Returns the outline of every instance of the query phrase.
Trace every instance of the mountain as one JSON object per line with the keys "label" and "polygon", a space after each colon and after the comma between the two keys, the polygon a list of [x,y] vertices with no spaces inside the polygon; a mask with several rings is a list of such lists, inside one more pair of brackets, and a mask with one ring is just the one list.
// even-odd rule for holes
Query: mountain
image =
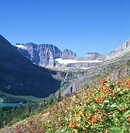
{"label": "mountain", "polygon": [[[70,94],[70,93],[78,90],[83,87],[86,82],[92,85],[93,86],[98,85],[99,79],[103,78],[104,77],[113,81],[117,80],[126,76],[129,76],[130,74],[130,41],[129,41],[130,39],[127,40],[113,51],[114,52],[109,52],[114,54],[111,56],[109,56],[109,53],[106,57],[106,60],[104,56],[103,58],[105,59],[101,62],[99,63],[92,63],[85,67],[82,67],[85,69],[79,70],[72,70],[71,68],[71,72],[73,73],[73,76],[69,82],[69,85],[65,88],[67,89],[63,89],[62,95]],[[87,53],[86,57],[87,56],[91,56],[95,57],[95,54],[93,53]],[[108,57],[112,57],[110,58],[108,60]]]}
{"label": "mountain", "polygon": [[87,53],[86,53],[85,57],[78,57],[78,60],[83,61],[93,61],[97,60],[100,61],[104,61],[105,57],[104,55],[103,57],[103,55],[96,52],[89,52]]}
{"label": "mountain", "polygon": [[57,65],[55,59],[59,58],[66,59],[72,59],[76,58],[76,54],[70,50],[66,49],[63,52],[55,46],[51,44],[41,44],[39,45],[32,43],[21,44],[17,43],[16,46],[17,47],[19,52],[24,56],[27,58],[28,58],[34,63],[41,66],[46,67],[55,67]]}
{"label": "mountain", "polygon": [[58,48],[55,46],[51,44],[41,44],[39,45],[32,43],[21,44],[17,43],[16,46],[19,52],[24,56],[29,59],[34,63],[41,66],[46,67],[76,67],[80,68],[81,67],[85,67],[91,64],[92,66],[94,62],[98,63],[104,60],[104,56],[95,52],[96,53],[87,53],[85,57],[78,57],[73,51],[66,49],[62,51]]}
{"label": "mountain", "polygon": [[73,52],[71,50],[65,49],[62,53],[61,58],[64,59],[76,59],[77,55]]}
{"label": "mountain", "polygon": [[96,52],[92,53],[94,52],[90,52],[86,53],[86,57],[85,55],[86,60],[99,60],[103,61],[104,60],[104,56]]}
{"label": "mountain", "polygon": [[122,44],[109,53],[108,54],[105,59],[106,60],[112,59],[118,57],[118,56],[122,56],[124,54],[128,52],[130,52],[130,38],[127,40]]}
{"label": "mountain", "polygon": [[49,44],[42,44],[38,45],[33,43],[19,44],[17,43],[16,45],[20,53],[24,56],[29,59],[34,63],[36,64],[44,67],[49,66],[55,66],[55,60],[53,59],[58,58],[61,56],[61,52],[56,46]]}
{"label": "mountain", "polygon": [[[1,91],[15,95],[30,95],[38,97],[45,97],[59,89],[60,85],[60,81],[58,81],[52,77],[56,74],[54,71],[45,69],[46,68],[40,67],[34,64],[28,59],[23,56],[18,52],[17,48],[10,44],[10,42],[5,39],[1,34],[0,36],[0,91]],[[32,45],[30,44],[30,51],[31,53],[36,55],[37,53],[31,49],[36,49],[37,46],[36,45]],[[22,51],[25,52],[27,57],[29,58],[30,56],[30,54],[26,51]],[[37,60],[37,57],[35,56],[31,59],[33,60]]]}

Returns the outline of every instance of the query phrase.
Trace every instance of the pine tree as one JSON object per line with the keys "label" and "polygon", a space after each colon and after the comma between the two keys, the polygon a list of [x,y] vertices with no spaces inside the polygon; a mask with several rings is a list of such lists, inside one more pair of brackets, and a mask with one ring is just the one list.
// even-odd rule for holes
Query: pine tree
{"label": "pine tree", "polygon": [[57,101],[60,102],[62,100],[61,91],[59,90]]}

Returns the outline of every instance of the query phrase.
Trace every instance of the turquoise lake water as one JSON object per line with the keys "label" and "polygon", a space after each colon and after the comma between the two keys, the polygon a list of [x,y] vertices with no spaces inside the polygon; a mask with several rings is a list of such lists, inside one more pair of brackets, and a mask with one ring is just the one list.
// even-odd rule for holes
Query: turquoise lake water
{"label": "turquoise lake water", "polygon": [[[21,103],[0,103],[0,109],[2,107],[15,106],[19,106]],[[26,104],[27,103],[22,103],[22,105],[25,106]]]}

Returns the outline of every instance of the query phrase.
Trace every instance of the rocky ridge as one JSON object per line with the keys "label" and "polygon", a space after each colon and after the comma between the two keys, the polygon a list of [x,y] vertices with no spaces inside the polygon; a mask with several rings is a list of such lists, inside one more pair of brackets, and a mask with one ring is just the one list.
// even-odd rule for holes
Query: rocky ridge
{"label": "rocky ridge", "polygon": [[[46,67],[75,67],[73,66],[82,67],[80,66],[84,67],[89,65],[87,61],[94,61],[92,63],[96,61],[94,60],[102,61],[104,60],[104,56],[95,52],[96,53],[87,53],[85,57],[78,57],[73,51],[66,49],[62,51],[58,48],[55,46],[51,44],[41,44],[39,45],[32,43],[21,44],[17,43],[16,46],[18,50],[21,54],[27,58],[28,58],[34,63],[41,66]],[[63,63],[57,62],[59,61],[55,60],[59,58],[63,60],[73,60],[71,64],[71,62],[66,65]],[[89,62],[89,63],[90,65],[91,63]],[[73,61],[75,60],[76,62]]]}
{"label": "rocky ridge", "polygon": [[115,58],[119,56],[121,56],[126,53],[130,51],[130,38],[128,39],[122,44],[109,53],[108,54],[105,59],[105,60],[109,60]]}
{"label": "rocky ridge", "polygon": [[58,58],[67,59],[74,59],[76,58],[76,54],[70,50],[66,49],[65,49],[62,53],[60,49],[55,46],[51,44],[42,44],[38,45],[33,43],[19,44],[17,42],[16,47],[17,47],[19,52],[24,56],[27,58],[28,58],[34,63],[41,66],[46,67],[55,67],[59,63],[54,60]]}
{"label": "rocky ridge", "polygon": [[[19,52],[24,56],[28,58],[34,63],[41,66],[46,67],[75,67],[79,68],[84,67],[93,66],[93,63],[95,63],[95,61],[99,61],[101,62],[107,60],[113,59],[119,57],[119,56],[123,56],[124,54],[130,51],[130,39],[127,39],[126,41],[109,53],[105,56],[96,52],[89,52],[83,57],[78,57],[73,51],[66,49],[63,51],[62,51],[58,48],[55,46],[51,44],[42,44],[38,45],[33,43],[21,44],[16,44],[17,47]],[[71,62],[64,64],[65,63],[60,63],[55,59],[60,58],[63,60],[74,60],[70,63]],[[88,61],[93,61],[91,62],[86,62]],[[73,61],[76,60],[76,62]]]}
{"label": "rocky ridge", "polygon": [[78,75],[77,72],[75,72],[73,77],[77,77],[75,78],[71,78],[72,80],[70,84],[65,90],[63,88],[63,92],[62,94],[63,96],[67,94],[69,94],[73,92],[78,90],[83,87],[85,83],[89,83],[89,85],[93,86],[98,85],[100,79],[104,77],[105,77],[110,80],[115,81],[120,78],[122,78],[130,75],[130,39],[129,39],[126,41],[121,45],[113,51],[109,53],[106,57],[106,59],[102,62],[97,64],[89,65],[88,65],[86,70],[81,70],[83,71],[76,70],[78,71]]}

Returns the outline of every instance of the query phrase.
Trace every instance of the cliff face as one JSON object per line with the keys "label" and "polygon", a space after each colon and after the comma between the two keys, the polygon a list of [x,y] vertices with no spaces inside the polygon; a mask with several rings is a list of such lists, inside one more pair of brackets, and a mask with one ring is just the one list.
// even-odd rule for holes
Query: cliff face
{"label": "cliff face", "polygon": [[93,52],[90,52],[86,53],[86,57],[85,55],[86,60],[99,60],[103,61],[104,60],[104,56],[96,52],[92,53]]}
{"label": "cliff face", "polygon": [[[28,59],[21,55],[16,48],[17,47],[12,46],[4,37],[0,35],[0,91],[1,91],[16,95],[31,95],[39,97],[45,97],[59,89],[60,85],[60,82],[54,79],[53,78],[51,73],[54,73],[55,75],[55,72],[47,70],[47,69],[39,67],[36,65],[32,64],[32,62]],[[23,47],[25,51],[22,52],[25,52],[27,57],[33,59],[31,60],[36,60],[37,57],[33,58],[34,57],[30,55],[37,55],[36,51],[31,49],[37,48],[36,44],[35,46],[30,44],[30,48],[29,46],[30,51],[26,52],[25,47]]]}
{"label": "cliff face", "polygon": [[105,55],[104,57],[103,55],[96,52],[90,52],[86,53],[85,57],[78,57],[78,60],[83,61],[91,61],[96,60],[103,61],[105,59]]}
{"label": "cliff face", "polygon": [[41,44],[39,45],[31,43],[23,44],[18,44],[17,42],[16,47],[17,47],[19,52],[24,56],[27,58],[28,58],[34,63],[41,66],[46,67],[54,67],[56,66],[56,62],[55,60],[56,58],[69,59],[74,59],[76,58],[76,54],[70,50],[66,49],[62,52],[55,46],[51,44]]}
{"label": "cliff face", "polygon": [[61,58],[64,59],[76,59],[76,57],[77,57],[75,53],[70,50],[66,49],[62,52]]}
{"label": "cliff face", "polygon": [[38,45],[33,43],[28,43],[24,44],[16,44],[17,47],[20,53],[27,58],[29,58],[32,62],[36,64],[44,67],[49,66],[55,66],[55,58],[59,58],[61,56],[61,52],[56,46],[49,44],[42,44]]}
{"label": "cliff face", "polygon": [[59,58],[61,55],[61,51],[55,46],[50,44],[44,45],[46,44],[40,44],[42,45],[38,45],[38,50],[37,50],[39,57],[40,61],[38,65],[42,66],[46,66],[44,67],[49,66],[51,66],[49,67],[55,66],[55,58]]}
{"label": "cliff face", "polygon": [[[96,53],[87,53],[85,57],[78,57],[75,53],[70,50],[66,49],[62,51],[55,46],[51,44],[41,44],[39,45],[31,43],[22,44],[18,44],[17,42],[16,46],[19,52],[24,56],[29,59],[34,63],[41,66],[46,67],[77,67],[85,67],[89,65],[93,65],[93,61],[94,63],[96,59],[98,61],[103,61],[105,57],[102,55],[95,52]],[[74,61],[71,62],[66,65],[64,63],[62,64],[58,63],[56,59],[61,58],[62,60],[75,60],[78,62],[74,63]],[[89,62],[89,63],[85,61],[92,61],[92,63]],[[80,61],[82,62],[79,62]]]}
{"label": "cliff face", "polygon": [[127,40],[122,44],[118,47],[114,49],[114,50],[109,53],[108,54],[105,59],[106,60],[112,59],[116,57],[121,56],[126,53],[130,51],[130,39]]}

